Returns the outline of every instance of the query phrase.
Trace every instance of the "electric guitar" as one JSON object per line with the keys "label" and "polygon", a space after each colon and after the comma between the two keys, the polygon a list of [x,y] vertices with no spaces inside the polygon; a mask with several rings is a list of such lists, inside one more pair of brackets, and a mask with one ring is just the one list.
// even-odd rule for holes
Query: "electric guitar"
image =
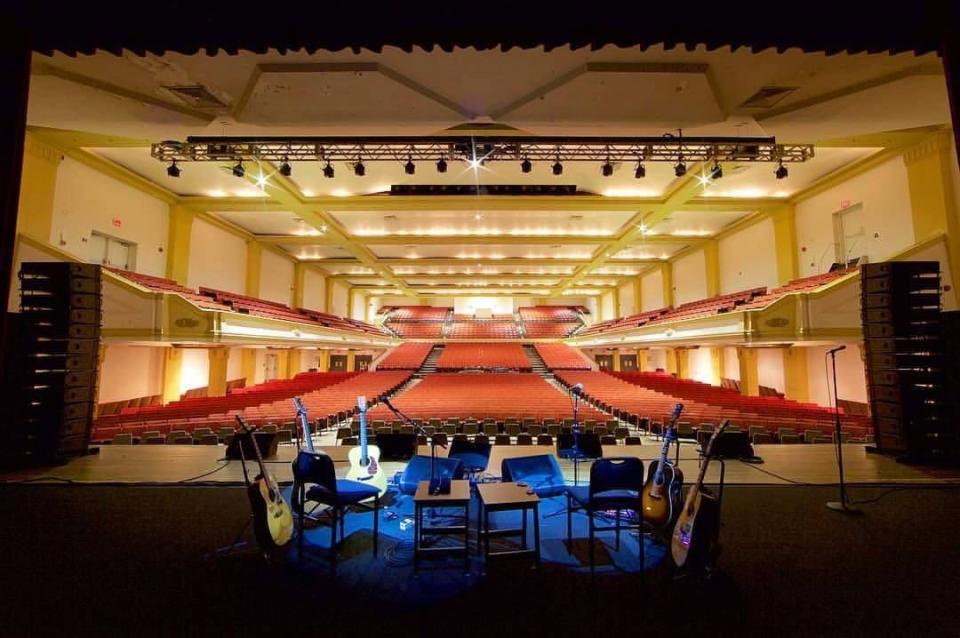
{"label": "electric guitar", "polygon": [[701,547],[709,538],[702,536],[709,531],[709,526],[703,518],[710,514],[703,514],[704,510],[709,510],[716,515],[717,509],[704,506],[703,497],[701,492],[705,475],[710,462],[713,445],[719,436],[729,425],[730,421],[726,420],[712,435],[705,449],[703,461],[696,482],[688,492],[684,506],[680,513],[673,531],[671,546],[671,551],[674,561],[678,567],[684,567],[692,553],[699,552]]}
{"label": "electric guitar", "polygon": [[347,479],[364,482],[377,487],[381,496],[386,490],[386,477],[379,465],[380,449],[376,446],[368,445],[367,438],[366,412],[367,408],[365,396],[359,396],[357,402],[360,418],[360,445],[350,450],[348,456],[351,467],[347,474]]}
{"label": "electric guitar", "polygon": [[[253,430],[247,426],[239,415],[237,421],[250,440],[256,455],[259,467],[259,473],[252,482],[248,482],[247,490],[254,518],[254,532],[260,546],[266,550],[278,548],[289,542],[293,533],[293,520],[290,508],[281,495],[279,487],[266,467]],[[247,479],[245,458],[243,458],[244,478]],[[240,448],[242,454],[243,447],[241,443]]]}
{"label": "electric guitar", "polygon": [[664,432],[664,441],[659,459],[651,462],[647,480],[642,491],[643,520],[656,529],[662,529],[668,526],[679,512],[682,501],[683,474],[680,469],[668,460],[670,445],[678,439],[675,425],[684,407],[682,403],[677,403]]}

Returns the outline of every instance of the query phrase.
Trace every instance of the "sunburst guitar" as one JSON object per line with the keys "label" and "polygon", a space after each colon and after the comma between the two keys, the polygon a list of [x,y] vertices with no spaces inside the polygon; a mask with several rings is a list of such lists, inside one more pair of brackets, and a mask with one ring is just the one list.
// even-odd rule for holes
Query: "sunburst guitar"
{"label": "sunburst guitar", "polygon": [[683,404],[678,403],[664,432],[664,441],[659,459],[651,462],[648,477],[642,491],[643,521],[658,530],[664,529],[671,524],[680,510],[682,499],[683,474],[679,468],[669,461],[669,446],[677,439],[675,424],[683,408]]}
{"label": "sunburst guitar", "polygon": [[380,450],[376,445],[368,445],[366,418],[367,405],[365,396],[359,396],[357,402],[360,419],[360,445],[351,449],[348,454],[350,466],[346,479],[362,482],[377,487],[380,496],[385,492],[387,484],[386,477],[379,463]]}

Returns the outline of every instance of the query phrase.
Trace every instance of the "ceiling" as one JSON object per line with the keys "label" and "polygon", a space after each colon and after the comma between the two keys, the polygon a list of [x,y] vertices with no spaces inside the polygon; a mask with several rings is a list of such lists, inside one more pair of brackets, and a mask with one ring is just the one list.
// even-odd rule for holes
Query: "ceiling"
{"label": "ceiling", "polygon": [[[909,132],[950,122],[941,64],[935,55],[838,54],[717,49],[622,48],[609,46],[596,49],[422,50],[307,52],[224,55],[35,55],[28,123],[62,145],[111,163],[170,192],[194,209],[372,294],[466,294],[467,290],[534,295],[599,294],[654,265],[783,203],[833,173],[905,140]],[[229,165],[186,163],[178,179],[167,177],[166,166],[150,157],[149,143],[195,135],[432,135],[467,122],[499,122],[534,135],[659,135],[682,127],[685,135],[776,136],[779,142],[815,144],[815,156],[806,163],[789,165],[789,178],[776,180],[771,164],[724,164],[722,179],[710,180],[698,165],[679,178],[669,163],[647,163],[644,179],[634,178],[635,163],[615,164],[613,176],[604,177],[595,163],[567,162],[559,177],[543,162],[524,175],[517,164],[493,162],[478,168],[453,163],[444,174],[424,162],[409,176],[399,162],[368,163],[365,176],[357,177],[348,163],[335,164],[335,178],[326,178],[318,162],[293,162],[291,177],[282,179],[269,164],[248,163],[243,180],[232,176]],[[393,185],[486,185],[575,185],[578,195],[537,197],[473,196],[419,197],[387,194]],[[169,88],[180,86],[203,87],[207,102],[190,102]],[[769,87],[780,87],[779,99],[757,104],[747,100]]]}

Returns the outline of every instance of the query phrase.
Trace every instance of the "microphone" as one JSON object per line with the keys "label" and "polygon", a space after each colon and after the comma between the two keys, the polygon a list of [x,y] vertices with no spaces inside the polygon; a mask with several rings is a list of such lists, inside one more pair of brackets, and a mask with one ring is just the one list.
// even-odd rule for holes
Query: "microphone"
{"label": "microphone", "polygon": [[575,395],[577,396],[581,395],[584,389],[584,387],[582,383],[577,383],[571,388],[571,392]]}
{"label": "microphone", "polygon": [[363,394],[357,397],[357,403],[358,409],[362,412],[366,410],[367,406],[366,398]]}
{"label": "microphone", "polygon": [[840,351],[845,350],[847,346],[846,345],[842,345],[838,347],[828,351],[827,354],[833,354]]}

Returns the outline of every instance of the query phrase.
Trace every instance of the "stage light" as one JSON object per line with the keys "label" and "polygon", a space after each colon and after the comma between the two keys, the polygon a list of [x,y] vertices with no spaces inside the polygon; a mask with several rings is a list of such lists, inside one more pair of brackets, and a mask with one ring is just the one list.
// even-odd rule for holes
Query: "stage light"
{"label": "stage light", "polygon": [[635,170],[635,178],[640,179],[645,178],[646,174],[645,167],[642,162],[638,162],[637,166]]}
{"label": "stage light", "polygon": [[710,174],[711,179],[719,179],[723,177],[723,173],[722,168],[716,160]]}
{"label": "stage light", "polygon": [[414,175],[416,169],[415,165],[412,161],[412,159],[408,159],[404,166],[404,170],[407,175]]}
{"label": "stage light", "polygon": [[359,158],[356,163],[353,165],[353,169],[356,176],[361,177],[365,176],[365,166]]}
{"label": "stage light", "polygon": [[323,169],[323,173],[324,177],[329,178],[334,178],[335,174],[335,170],[331,163],[328,160]]}
{"label": "stage light", "polygon": [[529,159],[525,158],[521,163],[521,169],[522,173],[530,173],[532,170],[532,164]]}
{"label": "stage light", "polygon": [[558,159],[552,166],[552,171],[553,175],[558,176],[562,175],[563,171],[563,165]]}
{"label": "stage light", "polygon": [[778,167],[775,172],[775,176],[778,180],[786,178],[789,175],[788,170],[783,164],[782,160],[781,160]]}
{"label": "stage light", "polygon": [[607,159],[602,166],[601,170],[602,176],[607,177],[612,176],[614,168],[611,162]]}
{"label": "stage light", "polygon": [[173,160],[171,164],[167,169],[167,175],[172,178],[179,178],[181,174],[181,168],[177,165],[176,160]]}
{"label": "stage light", "polygon": [[286,177],[290,177],[292,173],[292,168],[288,162],[287,158],[284,158],[283,162],[279,167],[278,171],[282,176]]}
{"label": "stage light", "polygon": [[438,173],[446,173],[448,166],[446,161],[444,158],[440,158],[436,163],[436,168]]}
{"label": "stage light", "polygon": [[675,175],[677,177],[682,177],[687,173],[687,168],[681,156],[678,162],[674,167]]}
{"label": "stage light", "polygon": [[242,160],[238,160],[237,164],[232,168],[232,174],[239,178],[243,178],[245,175],[245,169],[243,165]]}

